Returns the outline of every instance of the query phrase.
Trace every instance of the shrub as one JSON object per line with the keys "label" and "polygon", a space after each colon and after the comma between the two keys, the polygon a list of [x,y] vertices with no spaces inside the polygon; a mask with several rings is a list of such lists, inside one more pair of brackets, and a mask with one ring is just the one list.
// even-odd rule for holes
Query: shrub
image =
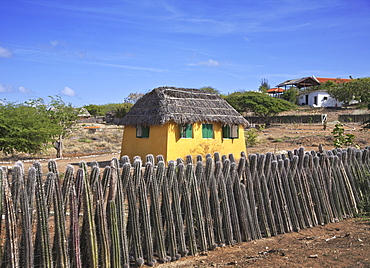
{"label": "shrub", "polygon": [[257,144],[258,142],[258,138],[259,134],[257,130],[258,129],[252,128],[246,131],[245,132],[245,142],[247,147],[249,146],[253,146]]}
{"label": "shrub", "polygon": [[344,128],[342,123],[338,123],[332,131],[333,137],[334,137],[333,144],[335,147],[336,148],[349,147],[347,146],[354,145],[355,134],[345,134],[344,132]]}

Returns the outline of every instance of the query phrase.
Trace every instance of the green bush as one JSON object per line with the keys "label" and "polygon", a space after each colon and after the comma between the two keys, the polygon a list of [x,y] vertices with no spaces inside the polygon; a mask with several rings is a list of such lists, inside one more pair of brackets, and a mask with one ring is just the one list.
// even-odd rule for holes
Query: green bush
{"label": "green bush", "polygon": [[258,129],[252,128],[246,131],[245,132],[245,142],[247,147],[249,146],[253,146],[257,144],[258,142],[258,138],[259,134],[257,130]]}
{"label": "green bush", "polygon": [[334,129],[333,129],[331,133],[332,133],[334,138],[333,141],[333,145],[337,148],[347,147],[354,144],[355,135],[353,134],[345,134],[344,132],[344,128],[342,123],[337,123],[339,124],[336,124]]}

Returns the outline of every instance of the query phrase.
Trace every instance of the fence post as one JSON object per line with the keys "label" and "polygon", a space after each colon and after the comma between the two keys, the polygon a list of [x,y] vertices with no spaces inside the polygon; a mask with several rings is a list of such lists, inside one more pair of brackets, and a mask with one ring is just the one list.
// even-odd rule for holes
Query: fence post
{"label": "fence post", "polygon": [[214,227],[212,218],[211,211],[209,196],[209,186],[208,181],[204,172],[204,169],[202,160],[200,156],[198,156],[197,159],[196,171],[196,176],[195,176],[198,181],[200,189],[200,200],[202,205],[203,211],[205,229],[206,233],[207,247],[209,249],[213,249],[218,246],[215,244],[214,231]]}

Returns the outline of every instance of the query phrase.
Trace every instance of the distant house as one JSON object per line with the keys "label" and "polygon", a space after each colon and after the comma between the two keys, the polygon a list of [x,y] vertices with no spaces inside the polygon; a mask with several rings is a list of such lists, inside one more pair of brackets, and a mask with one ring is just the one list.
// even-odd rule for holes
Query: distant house
{"label": "distant house", "polygon": [[281,98],[282,93],[283,95],[284,89],[282,88],[272,88],[267,90],[267,95],[268,93],[271,97],[280,98]]}
{"label": "distant house", "polygon": [[137,101],[120,123],[125,125],[122,143],[121,156],[126,155],[130,157],[139,156],[144,159],[147,154],[163,155],[166,161],[183,158],[187,155],[194,155],[218,152],[227,155],[232,153],[237,157],[245,149],[244,128],[250,124],[221,97],[213,93],[201,90],[169,87],[161,87],[152,90]]}
{"label": "distant house", "polygon": [[87,119],[91,118],[91,115],[86,108],[83,107],[79,109],[78,114],[79,115],[77,115],[79,119]]}
{"label": "distant house", "polygon": [[336,83],[345,83],[351,81],[351,79],[331,78],[319,78],[314,76],[310,77],[306,77],[297,79],[288,80],[276,86],[279,88],[284,87],[285,90],[289,86],[294,86],[302,90],[302,91],[298,97],[298,105],[308,105],[312,107],[339,107],[343,106],[343,103],[330,96],[327,91],[323,90],[309,90],[309,88],[314,86],[318,86],[327,82],[328,81],[332,81]]}
{"label": "distant house", "polygon": [[341,103],[334,98],[330,97],[330,95],[324,90],[315,90],[317,91],[308,92],[310,91],[300,93],[298,97],[298,104],[301,105],[307,105],[313,107],[341,107],[343,103]]}

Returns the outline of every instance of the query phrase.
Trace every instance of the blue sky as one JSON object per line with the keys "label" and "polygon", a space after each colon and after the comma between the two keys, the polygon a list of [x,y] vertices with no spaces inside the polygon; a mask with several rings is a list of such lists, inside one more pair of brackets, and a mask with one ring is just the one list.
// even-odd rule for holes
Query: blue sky
{"label": "blue sky", "polygon": [[145,93],[158,86],[172,86],[190,88],[212,86],[224,94],[240,90],[257,90],[264,77],[272,87],[286,80],[308,76],[342,78],[370,77],[370,1],[366,0],[209,0],[64,0],[8,1],[2,0],[0,6],[0,99],[20,102],[41,97],[61,95],[64,101],[69,102],[78,107],[88,104],[120,103],[131,92]]}

